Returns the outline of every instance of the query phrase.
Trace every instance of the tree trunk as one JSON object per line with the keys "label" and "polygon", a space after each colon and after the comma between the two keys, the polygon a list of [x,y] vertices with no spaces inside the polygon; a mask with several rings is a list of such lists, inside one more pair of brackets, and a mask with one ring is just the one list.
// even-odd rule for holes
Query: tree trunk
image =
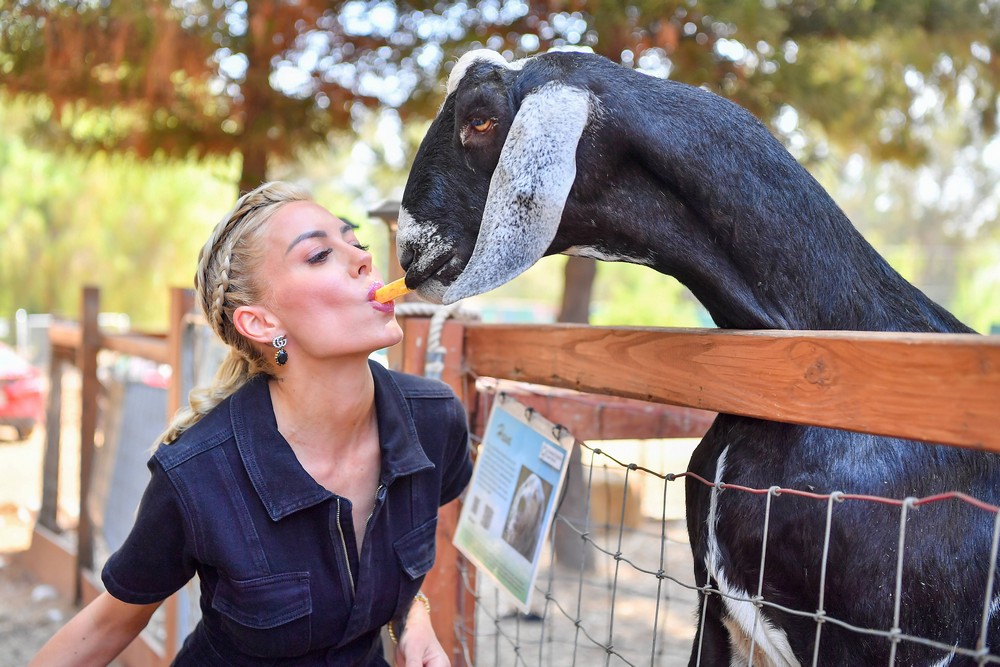
{"label": "tree trunk", "polygon": [[267,153],[265,149],[253,145],[254,141],[245,137],[244,144],[241,149],[243,159],[238,191],[242,194],[256,187],[265,181],[267,177]]}
{"label": "tree trunk", "polygon": [[570,256],[566,264],[563,296],[559,314],[557,318],[557,322],[578,323],[588,323],[590,306],[594,282],[596,277],[597,269],[596,260],[584,257]]}
{"label": "tree trunk", "polygon": [[274,10],[273,2],[247,3],[247,21],[248,25],[246,51],[248,59],[247,69],[244,81],[241,86],[243,94],[243,127],[239,147],[243,158],[239,187],[241,194],[253,189],[267,179],[267,135],[269,130],[270,102],[273,92],[269,83],[270,61],[268,42],[270,36],[272,14]]}
{"label": "tree trunk", "polygon": [[564,496],[558,511],[561,520],[554,521],[553,536],[553,546],[557,560],[563,566],[576,571],[591,572],[594,566],[594,548],[581,537],[587,533],[590,527],[587,515],[588,501],[587,476],[582,460],[581,444],[577,442],[573,445],[568,466]]}
{"label": "tree trunk", "polygon": [[[561,564],[572,569],[589,572],[593,569],[594,561],[593,549],[581,539],[581,533],[585,532],[588,524],[585,509],[588,505],[586,482],[578,443],[573,449],[567,473],[565,497],[559,510],[563,520],[555,523],[553,540],[556,557]],[[570,256],[566,264],[563,297],[557,321],[571,323],[588,323],[591,298],[597,267],[596,259]]]}

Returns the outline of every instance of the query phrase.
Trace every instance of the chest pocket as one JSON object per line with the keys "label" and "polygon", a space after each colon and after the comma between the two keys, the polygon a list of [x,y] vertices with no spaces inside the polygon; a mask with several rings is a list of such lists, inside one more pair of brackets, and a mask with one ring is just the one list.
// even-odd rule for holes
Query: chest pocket
{"label": "chest pocket", "polygon": [[394,542],[394,548],[401,567],[411,580],[421,579],[432,567],[435,559],[436,551],[436,534],[437,518],[436,516],[403,536]]}
{"label": "chest pocket", "polygon": [[311,635],[310,623],[312,606],[308,572],[295,572],[245,580],[220,578],[212,602],[212,608],[221,614],[221,625],[236,647],[252,656],[268,658],[300,656],[309,650]]}

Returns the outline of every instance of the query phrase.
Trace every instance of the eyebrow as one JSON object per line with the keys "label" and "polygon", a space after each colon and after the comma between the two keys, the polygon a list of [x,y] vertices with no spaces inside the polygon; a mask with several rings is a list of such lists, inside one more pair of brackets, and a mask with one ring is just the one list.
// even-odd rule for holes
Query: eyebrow
{"label": "eyebrow", "polygon": [[[312,230],[299,235],[291,242],[286,250],[286,255],[300,242],[312,238],[327,238],[328,236],[326,232],[321,230]],[[344,221],[344,223],[340,229],[341,234],[343,235],[358,228],[359,226],[348,221]]]}
{"label": "eyebrow", "polygon": [[300,242],[310,238],[327,238],[328,236],[326,232],[321,230],[315,230],[306,232],[299,235],[291,242],[286,250],[286,255]]}

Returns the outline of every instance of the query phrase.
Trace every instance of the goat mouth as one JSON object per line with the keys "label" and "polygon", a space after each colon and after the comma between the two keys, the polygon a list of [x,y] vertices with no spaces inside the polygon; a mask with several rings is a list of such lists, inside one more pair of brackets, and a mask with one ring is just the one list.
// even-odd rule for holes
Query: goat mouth
{"label": "goat mouth", "polygon": [[453,253],[444,253],[418,268],[415,266],[406,272],[406,284],[417,290],[430,280],[435,279],[443,285],[449,285],[461,271],[461,267],[455,267],[457,256]]}

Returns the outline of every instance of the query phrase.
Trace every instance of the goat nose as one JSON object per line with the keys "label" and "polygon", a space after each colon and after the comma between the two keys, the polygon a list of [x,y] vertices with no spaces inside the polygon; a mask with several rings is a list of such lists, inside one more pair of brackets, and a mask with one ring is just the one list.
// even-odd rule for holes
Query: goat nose
{"label": "goat nose", "polygon": [[406,247],[401,249],[399,256],[399,264],[405,272],[413,262],[415,258],[415,251],[410,247]]}

